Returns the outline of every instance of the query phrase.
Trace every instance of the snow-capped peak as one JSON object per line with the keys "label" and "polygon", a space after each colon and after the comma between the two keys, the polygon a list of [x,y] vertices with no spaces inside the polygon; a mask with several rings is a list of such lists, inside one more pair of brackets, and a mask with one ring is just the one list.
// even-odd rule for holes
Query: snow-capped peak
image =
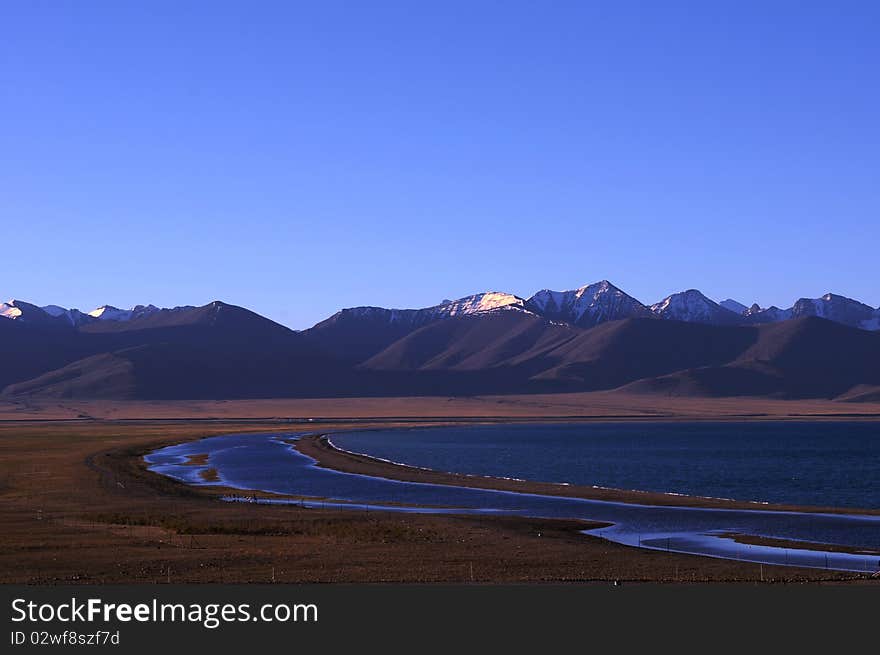
{"label": "snow-capped peak", "polygon": [[105,305],[88,312],[88,315],[100,320],[104,320],[125,321],[131,319],[131,310],[122,310],[109,305]]}
{"label": "snow-capped peak", "polygon": [[492,291],[466,297],[453,301],[448,301],[433,308],[437,314],[451,316],[464,315],[492,311],[504,308],[524,307],[524,300],[514,295],[502,292]]}
{"label": "snow-capped peak", "polygon": [[17,300],[11,299],[8,301],[0,304],[0,316],[10,319],[19,319],[22,315],[22,309],[16,305]]}
{"label": "snow-capped peak", "polygon": [[15,299],[11,299],[4,303],[0,303],[0,315],[7,318],[20,320],[30,322],[36,320],[42,321],[51,320],[51,317],[39,307],[27,302]]}
{"label": "snow-capped peak", "polygon": [[606,321],[650,315],[648,309],[641,303],[625,293],[607,280],[602,280],[595,283],[587,284],[576,289],[564,291],[542,290],[533,295],[526,303],[526,308],[551,319],[557,319],[584,327],[590,327]]}
{"label": "snow-capped peak", "polygon": [[53,304],[45,308],[19,300],[14,299],[0,304],[0,316],[32,325],[41,325],[47,327],[58,327],[68,322],[69,317],[65,317],[66,310]]}
{"label": "snow-capped peak", "polygon": [[814,316],[828,319],[855,327],[861,327],[865,329],[875,329],[877,313],[875,309],[865,304],[847,297],[831,293],[827,293],[819,298],[802,298],[796,301],[790,312],[793,317]]}
{"label": "snow-capped peak", "polygon": [[110,305],[105,305],[88,312],[88,315],[98,320],[124,322],[150,315],[157,312],[161,309],[151,304],[149,305],[137,305],[129,309],[123,310]]}
{"label": "snow-capped peak", "polygon": [[715,324],[720,324],[737,322],[739,318],[737,314],[725,308],[708,298],[697,289],[690,289],[682,292],[673,294],[661,301],[651,306],[651,311],[662,318],[682,321]]}
{"label": "snow-capped peak", "polygon": [[420,309],[392,309],[370,306],[365,306],[343,309],[326,321],[332,322],[343,321],[353,318],[368,318],[392,324],[401,324],[416,327],[435,320],[460,316],[511,310],[526,311],[524,299],[511,294],[493,291],[481,293],[453,300],[445,300],[440,304]]}
{"label": "snow-capped peak", "polygon": [[161,311],[158,307],[151,305],[139,305],[127,310],[122,310],[110,305],[105,305],[85,314],[77,309],[68,309],[59,305],[52,304],[41,307],[17,300],[11,300],[5,303],[0,303],[0,316],[11,319],[15,319],[30,323],[38,322],[45,325],[53,325],[57,326],[66,324],[75,327],[95,321],[128,321],[135,318],[139,318]]}

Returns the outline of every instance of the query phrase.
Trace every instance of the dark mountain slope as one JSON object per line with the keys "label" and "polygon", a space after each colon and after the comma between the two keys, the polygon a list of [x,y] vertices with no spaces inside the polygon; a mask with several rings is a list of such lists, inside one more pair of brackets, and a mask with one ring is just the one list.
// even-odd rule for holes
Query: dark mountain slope
{"label": "dark mountain slope", "polygon": [[641,378],[691,367],[725,363],[734,359],[753,344],[757,334],[755,328],[722,328],[691,323],[650,319],[629,319],[605,323],[586,331],[548,322],[533,316],[511,313],[449,320],[427,326],[410,334],[363,364],[362,368],[387,371],[484,371],[492,369],[505,369],[509,379],[518,378],[522,388],[544,389],[595,389],[610,388]]}
{"label": "dark mountain slope", "polygon": [[356,375],[349,369],[314,353],[291,344],[284,348],[254,346],[227,348],[213,340],[152,343],[87,357],[27,380],[6,386],[5,395],[45,395],[72,398],[203,399],[224,398],[295,397],[349,395],[357,390]]}
{"label": "dark mountain slope", "polygon": [[546,360],[555,363],[536,376],[535,380],[568,382],[584,389],[607,389],[638,379],[693,367],[720,364],[735,358],[754,343],[757,335],[752,327],[721,327],[675,321],[659,321],[651,319],[628,319],[603,324],[585,332],[569,342],[547,353]]}
{"label": "dark mountain slope", "polygon": [[[605,322],[587,330],[552,321],[516,307],[457,314],[450,311],[417,327],[414,321],[380,319],[374,333],[364,333],[362,317],[350,325],[334,321],[317,339],[312,331],[297,333],[245,309],[217,302],[202,307],[157,311],[125,321],[96,321],[77,328],[60,329],[6,319],[0,320],[0,385],[6,395],[45,395],[75,398],[183,399],[441,394],[453,395],[591,390],[619,388],[642,392],[704,396],[769,395],[784,397],[871,397],[880,382],[880,334],[813,317],[755,326],[724,326],[649,318],[634,318]],[[358,366],[356,358],[391,341]]]}
{"label": "dark mountain slope", "polygon": [[124,399],[135,397],[136,388],[135,377],[132,364],[126,357],[104,353],[78,360],[63,367],[40,375],[30,380],[10,385],[5,389],[4,394],[12,396],[36,395],[60,398],[101,398]]}
{"label": "dark mountain slope", "polygon": [[[177,312],[158,313],[128,322],[111,321],[90,324],[79,331],[46,331],[24,330],[11,321],[0,322],[0,351],[12,365],[1,368],[0,381],[7,394],[63,394],[69,397],[87,397],[196,398],[249,397],[350,391],[353,384],[351,371],[307,343],[301,335],[245,309],[216,302],[203,307]],[[121,366],[127,373],[120,376]]]}
{"label": "dark mountain slope", "polygon": [[364,361],[425,324],[414,310],[391,310],[368,307],[342,310],[301,334],[316,348],[334,355],[339,359],[356,364]]}
{"label": "dark mountain slope", "polygon": [[104,335],[142,332],[149,331],[167,330],[187,328],[209,329],[215,334],[222,334],[244,338],[284,338],[296,333],[291,330],[260,315],[244,308],[219,301],[215,301],[201,307],[165,309],[126,321],[100,321],[81,326],[80,332],[86,334]]}
{"label": "dark mountain slope", "polygon": [[737,364],[760,363],[768,365],[782,374],[785,379],[785,393],[795,396],[815,396],[832,397],[844,392],[856,384],[880,384],[880,333],[862,330],[821,318],[808,317],[760,327],[759,341],[737,359]]}
{"label": "dark mountain slope", "polygon": [[675,396],[712,397],[739,396],[769,396],[776,397],[784,395],[785,381],[780,373],[769,367],[759,365],[731,364],[732,365],[700,367],[635,381],[620,387],[620,391]]}
{"label": "dark mountain slope", "polygon": [[530,314],[515,312],[500,312],[490,314],[452,318],[430,324],[413,332],[365,362],[360,368],[371,370],[397,371],[406,370],[467,370],[474,371],[501,366],[511,366],[520,364],[572,339],[582,332],[578,329],[556,324]]}
{"label": "dark mountain slope", "polygon": [[880,335],[819,318],[808,317],[775,324],[762,325],[757,330],[757,341],[726,365],[694,368],[675,372],[660,378],[641,380],[625,387],[626,391],[656,392],[678,395],[734,396],[743,395],[768,395],[797,398],[833,398],[848,391],[856,385],[880,385]]}
{"label": "dark mountain slope", "polygon": [[44,328],[6,319],[0,319],[0,389],[11,383],[28,379],[86,356],[100,352],[91,344],[79,339],[76,332],[68,329]]}

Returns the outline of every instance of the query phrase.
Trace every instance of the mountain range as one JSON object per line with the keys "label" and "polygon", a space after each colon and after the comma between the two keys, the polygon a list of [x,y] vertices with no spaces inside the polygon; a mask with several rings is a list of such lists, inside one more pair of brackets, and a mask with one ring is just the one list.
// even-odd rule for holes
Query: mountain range
{"label": "mountain range", "polygon": [[603,390],[618,389],[633,393],[711,396],[768,396],[784,398],[836,398],[849,401],[880,400],[880,310],[836,294],[800,299],[787,309],[744,304],[731,299],[715,302],[693,288],[647,306],[605,280],[566,291],[541,290],[528,299],[501,292],[486,292],[420,309],[390,309],[368,306],[344,309],[306,330],[293,331],[247,309],[217,301],[204,306],[165,308],[142,304],[125,310],[106,305],[88,312],[51,305],[42,307],[18,300],[0,304],[0,389],[7,398],[37,396],[80,398],[197,399],[387,395],[454,395]]}

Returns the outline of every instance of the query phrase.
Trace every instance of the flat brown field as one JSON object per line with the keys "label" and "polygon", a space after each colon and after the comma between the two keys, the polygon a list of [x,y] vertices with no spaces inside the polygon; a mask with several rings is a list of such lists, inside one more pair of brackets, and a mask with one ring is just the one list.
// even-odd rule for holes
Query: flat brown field
{"label": "flat brown field", "polygon": [[[47,584],[69,583],[302,582],[566,582],[622,580],[683,582],[768,580],[785,581],[866,581],[852,574],[765,566],[648,551],[616,545],[577,532],[590,526],[580,522],[488,517],[427,516],[222,503],[211,489],[193,489],[145,471],[140,456],[156,446],[230,432],[319,429],[306,418],[351,419],[334,426],[354,427],[361,418],[404,417],[388,424],[415,424],[413,417],[534,419],[553,417],[704,419],[833,417],[874,419],[880,416],[878,407],[865,404],[714,401],[626,402],[610,393],[553,397],[234,401],[207,403],[107,403],[53,402],[42,405],[7,404],[0,408],[0,544],[0,582]],[[320,423],[320,430],[334,429],[333,421]]]}
{"label": "flat brown field", "polygon": [[853,418],[880,419],[880,403],[850,403],[827,400],[777,400],[762,398],[689,398],[609,392],[459,397],[351,398],[335,399],[283,399],[204,401],[128,401],[0,400],[0,421],[71,419],[129,420],[142,419],[262,419],[285,418],[295,419],[324,418],[328,419],[377,418],[559,418],[572,417],[638,420],[679,418],[712,420]]}

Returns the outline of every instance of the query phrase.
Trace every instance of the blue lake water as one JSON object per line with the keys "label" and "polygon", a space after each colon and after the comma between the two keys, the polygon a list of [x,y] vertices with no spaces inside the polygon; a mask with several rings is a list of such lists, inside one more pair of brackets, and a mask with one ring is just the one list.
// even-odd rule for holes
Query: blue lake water
{"label": "blue lake water", "polygon": [[[498,513],[551,518],[572,518],[606,522],[613,525],[593,531],[600,536],[625,545],[765,563],[870,572],[880,569],[880,516],[871,516],[650,506],[405,482],[346,473],[318,467],[312,459],[298,452],[288,441],[297,438],[296,434],[272,433],[213,437],[161,449],[145,457],[153,470],[193,485],[206,484],[198,473],[207,468],[217,469],[222,484],[244,490],[259,490],[306,497],[307,501],[276,500],[309,506],[338,504],[354,511],[380,510],[488,514]],[[742,545],[722,535],[730,532],[802,541],[838,544],[866,550],[862,553],[826,553],[806,548],[782,548]],[[187,465],[188,456],[207,453],[206,465]]]}
{"label": "blue lake water", "polygon": [[331,441],[340,448],[410,465],[451,472],[681,494],[764,502],[831,507],[880,508],[880,423],[856,422],[776,422],[726,423],[589,423],[558,425],[480,425],[402,430],[372,430],[334,434]]}

